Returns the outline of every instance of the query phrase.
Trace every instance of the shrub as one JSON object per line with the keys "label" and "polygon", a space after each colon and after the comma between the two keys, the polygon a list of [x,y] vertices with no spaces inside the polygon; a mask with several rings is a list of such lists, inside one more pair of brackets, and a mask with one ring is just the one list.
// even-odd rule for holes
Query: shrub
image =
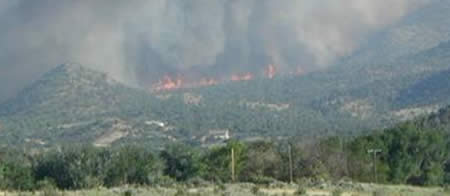
{"label": "shrub", "polygon": [[206,181],[200,177],[196,176],[198,177],[189,178],[191,179],[187,180],[186,184],[187,184],[193,187],[203,187],[208,186],[211,184],[207,181]]}
{"label": "shrub", "polygon": [[256,176],[258,177],[253,177],[249,179],[249,181],[256,184],[260,184],[267,185],[272,184],[277,182],[277,180],[273,178],[264,176]]}
{"label": "shrub", "polygon": [[225,184],[221,183],[217,184],[218,189],[223,191],[227,189],[226,188]]}
{"label": "shrub", "polygon": [[2,188],[17,190],[30,190],[34,189],[35,185],[35,180],[34,180],[32,171],[30,167],[16,160],[14,160],[4,165],[3,176],[4,179],[0,179],[0,184],[4,185],[3,186]]}
{"label": "shrub", "polygon": [[149,178],[149,181],[151,185],[156,185],[164,187],[168,187],[172,186],[176,184],[176,181],[172,178],[168,176],[157,176],[159,177],[155,177]]}
{"label": "shrub", "polygon": [[450,193],[450,185],[445,185],[443,190],[444,190],[445,193]]}
{"label": "shrub", "polygon": [[36,188],[40,190],[43,190],[49,188],[54,188],[52,189],[56,188],[56,184],[55,183],[52,179],[48,178],[44,178],[46,179],[37,182],[36,184]]}
{"label": "shrub", "polygon": [[255,195],[256,195],[260,192],[260,188],[257,186],[253,186],[251,189],[251,193]]}
{"label": "shrub", "polygon": [[385,191],[381,190],[378,190],[374,191],[372,195],[375,196],[387,196],[388,195]]}
{"label": "shrub", "polygon": [[124,190],[123,196],[132,196],[133,194],[132,190],[126,190],[125,192]]}
{"label": "shrub", "polygon": [[341,196],[343,193],[343,191],[339,189],[335,189],[332,193],[332,196]]}
{"label": "shrub", "polygon": [[299,196],[303,196],[307,194],[307,192],[305,188],[300,186],[298,188],[294,193],[294,195]]}
{"label": "shrub", "polygon": [[40,191],[42,191],[42,195],[45,196],[58,196],[62,195],[58,192],[57,188],[53,187],[47,187],[42,190]]}
{"label": "shrub", "polygon": [[182,188],[178,188],[180,189],[177,189],[177,191],[174,196],[186,196],[187,195],[186,191]]}

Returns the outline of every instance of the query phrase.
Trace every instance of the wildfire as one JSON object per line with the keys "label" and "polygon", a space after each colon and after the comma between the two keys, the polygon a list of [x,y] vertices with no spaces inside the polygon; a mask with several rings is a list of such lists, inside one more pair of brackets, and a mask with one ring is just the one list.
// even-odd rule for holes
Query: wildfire
{"label": "wildfire", "polygon": [[276,72],[276,68],[273,64],[269,64],[265,70],[264,73],[265,71],[265,76],[268,78],[272,79],[276,74],[277,70]]}
{"label": "wildfire", "polygon": [[[161,91],[168,91],[180,89],[185,89],[202,87],[209,86],[217,85],[229,81],[235,82],[242,81],[246,81],[253,80],[255,76],[252,73],[249,72],[245,73],[239,73],[231,75],[228,80],[223,78],[219,79],[208,77],[197,79],[194,80],[192,76],[191,79],[178,76],[177,77],[166,75],[158,82],[152,86],[151,90],[156,92]],[[270,64],[263,70],[265,74],[258,77],[263,76],[270,79],[274,78],[278,73],[277,66],[273,65],[274,64]],[[287,73],[289,74],[298,75],[304,74],[304,70],[299,66],[297,69]]]}
{"label": "wildfire", "polygon": [[235,74],[231,76],[231,81],[246,81],[251,80],[253,79],[253,75],[251,73],[247,73],[245,74],[240,74],[242,75]]}
{"label": "wildfire", "polygon": [[154,85],[153,89],[158,91],[165,90],[172,90],[181,88],[183,84],[182,80],[180,78],[176,78],[174,79],[171,77],[167,75],[166,75],[155,85]]}
{"label": "wildfire", "polygon": [[203,78],[196,82],[187,82],[179,77],[175,78],[169,77],[171,76],[166,75],[158,82],[154,85],[152,86],[152,90],[155,91],[167,91],[185,88],[193,88],[207,86],[217,85],[219,82],[216,80],[212,78]]}
{"label": "wildfire", "polygon": [[197,86],[208,86],[217,85],[218,83],[218,81],[214,79],[210,78],[204,78],[199,81],[197,85],[194,85],[194,87]]}

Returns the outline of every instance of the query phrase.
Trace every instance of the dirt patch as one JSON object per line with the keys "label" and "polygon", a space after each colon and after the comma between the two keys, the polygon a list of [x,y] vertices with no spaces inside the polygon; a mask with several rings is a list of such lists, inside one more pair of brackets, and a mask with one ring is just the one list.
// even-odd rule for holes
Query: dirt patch
{"label": "dirt patch", "polygon": [[184,93],[183,98],[184,103],[188,105],[198,105],[203,101],[203,97],[201,95],[197,95],[190,93]]}
{"label": "dirt patch", "polygon": [[129,135],[130,131],[131,131],[132,127],[128,125],[123,121],[119,120],[116,120],[110,129],[107,131],[94,142],[93,145],[99,147],[105,147],[109,146],[116,141]]}
{"label": "dirt patch", "polygon": [[263,108],[263,109],[267,109],[273,111],[278,111],[278,112],[286,110],[290,108],[290,104],[284,103],[276,104],[272,103],[256,102],[249,102],[244,100],[240,102],[240,105],[243,105],[248,107],[252,109]]}
{"label": "dirt patch", "polygon": [[307,195],[310,196],[331,196],[331,192],[322,190],[307,190]]}
{"label": "dirt patch", "polygon": [[366,100],[356,100],[344,104],[341,108],[341,111],[349,112],[352,117],[357,117],[361,119],[366,119],[371,116],[371,114],[373,106]]}
{"label": "dirt patch", "polygon": [[296,190],[294,189],[278,188],[274,189],[261,189],[262,192],[269,195],[281,195],[285,194],[292,195],[294,194]]}
{"label": "dirt patch", "polygon": [[422,115],[430,114],[434,112],[437,112],[439,108],[439,106],[432,105],[434,106],[429,106],[413,108],[408,108],[392,112],[392,115],[402,121],[409,120]]}

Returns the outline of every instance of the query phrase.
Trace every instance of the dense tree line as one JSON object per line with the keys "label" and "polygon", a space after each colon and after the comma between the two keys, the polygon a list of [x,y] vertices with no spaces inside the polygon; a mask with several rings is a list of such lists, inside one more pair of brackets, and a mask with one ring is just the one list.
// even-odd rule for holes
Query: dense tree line
{"label": "dense tree line", "polygon": [[[148,185],[166,185],[174,183],[198,183],[202,182],[221,183],[232,182],[231,171],[231,148],[234,152],[236,182],[270,183],[276,181],[290,182],[290,161],[292,165],[292,171],[294,181],[311,180],[338,180],[346,177],[356,181],[369,182],[374,181],[373,165],[376,164],[379,183],[393,183],[423,185],[441,185],[450,183],[450,140],[448,130],[426,128],[420,123],[409,122],[366,136],[354,138],[332,137],[309,143],[300,143],[295,140],[279,142],[261,141],[246,143],[231,140],[227,144],[204,149],[178,144],[169,146],[161,151],[155,152],[140,146],[125,146],[112,148],[78,147],[65,147],[32,154],[16,150],[4,150],[0,155],[0,189],[33,190],[50,184],[62,189],[77,189],[101,186],[113,187],[127,184]],[[368,149],[381,149],[375,161]]]}

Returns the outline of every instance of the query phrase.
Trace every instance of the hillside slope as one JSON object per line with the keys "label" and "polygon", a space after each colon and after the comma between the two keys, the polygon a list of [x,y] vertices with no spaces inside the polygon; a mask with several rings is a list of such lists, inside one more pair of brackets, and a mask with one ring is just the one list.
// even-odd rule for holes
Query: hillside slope
{"label": "hillside slope", "polygon": [[[105,74],[84,68],[80,65],[70,64],[65,64],[55,68],[33,84],[24,90],[14,99],[9,100],[0,107],[0,121],[4,130],[0,131],[3,144],[20,144],[27,143],[43,145],[72,141],[81,142],[94,142],[95,138],[105,137],[109,135],[127,135],[136,130],[134,119],[141,115],[152,117],[149,105],[158,103],[158,99],[153,99],[147,93],[127,87],[111,79]],[[117,136],[111,142],[122,138]]]}
{"label": "hillside slope", "polygon": [[449,104],[448,77],[450,66],[446,43],[422,53],[398,60],[396,64],[386,64],[350,69],[346,67],[334,68],[323,72],[313,73],[298,77],[291,76],[240,82],[231,82],[211,87],[162,92],[151,94],[142,90],[130,88],[110,79],[105,74],[90,70],[78,65],[62,65],[48,73],[13,99],[0,106],[0,132],[2,144],[44,146],[67,142],[88,142],[102,147],[127,142],[145,143],[157,147],[176,141],[180,141],[195,144],[210,144],[220,142],[229,137],[251,140],[273,137],[281,139],[291,136],[300,136],[306,139],[338,134],[362,134],[364,130],[386,127],[398,122],[436,111],[441,106]]}

